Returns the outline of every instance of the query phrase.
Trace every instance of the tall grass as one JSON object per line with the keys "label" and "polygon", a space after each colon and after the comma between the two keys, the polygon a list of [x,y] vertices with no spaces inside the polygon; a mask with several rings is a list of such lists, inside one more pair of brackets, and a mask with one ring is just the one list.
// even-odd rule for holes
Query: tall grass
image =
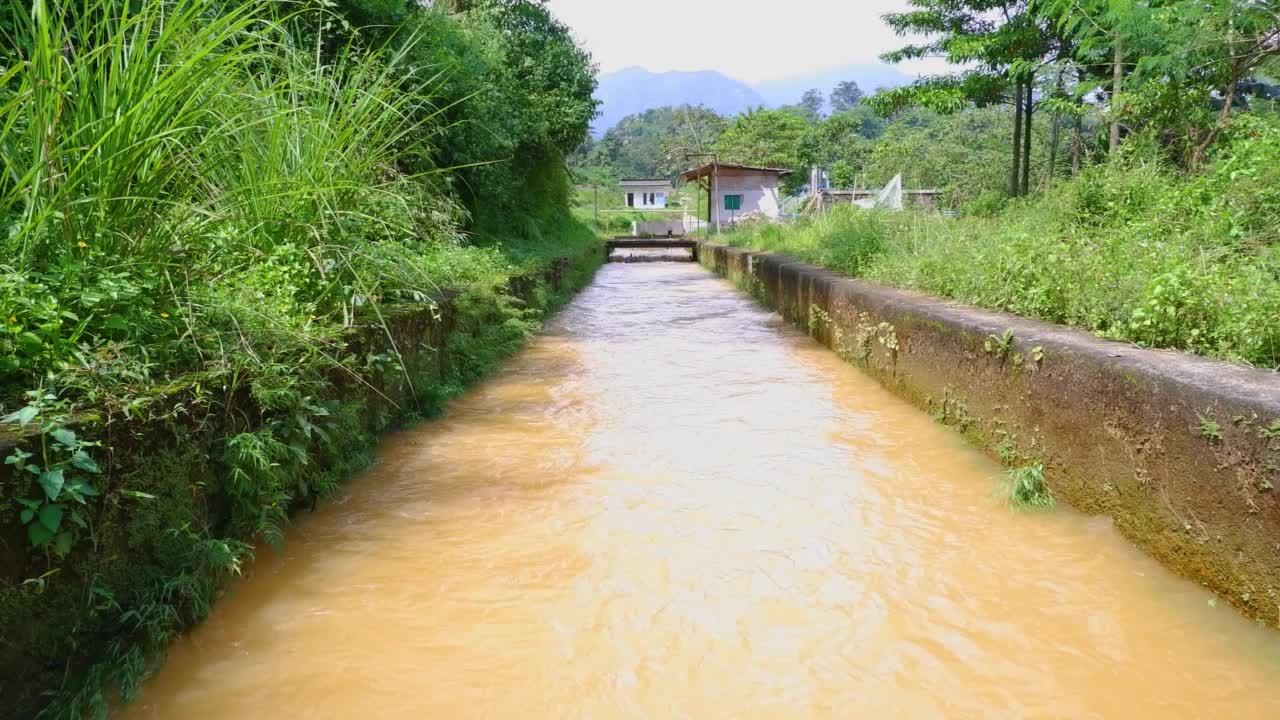
{"label": "tall grass", "polygon": [[838,207],[827,213],[810,218],[793,225],[784,225],[762,222],[743,222],[724,236],[731,244],[787,254],[803,261],[837,270],[852,276],[859,276],[865,272],[868,262],[885,252],[897,229],[897,220],[887,214],[876,212],[866,212],[850,207]]}
{"label": "tall grass", "polygon": [[[331,359],[335,333],[386,301],[429,298],[444,284],[462,284],[501,273],[503,260],[492,251],[463,247],[459,226],[461,212],[431,167],[429,141],[442,125],[429,95],[405,87],[432,87],[431,69],[414,69],[405,60],[417,39],[401,39],[396,50],[322,53],[314,16],[281,14],[278,4],[258,0],[234,3],[203,0],[133,3],[92,0],[75,5],[36,0],[18,7],[17,56],[0,81],[0,143],[4,165],[0,183],[0,324],[0,406],[33,385],[54,383],[94,397],[191,368],[236,373],[241,366]],[[401,171],[409,157],[418,174]]]}
{"label": "tall grass", "polygon": [[1044,468],[1040,463],[1021,467],[1006,469],[996,493],[1004,495],[1010,508],[1022,510],[1048,510],[1053,508],[1055,503],[1051,493],[1044,481]]}

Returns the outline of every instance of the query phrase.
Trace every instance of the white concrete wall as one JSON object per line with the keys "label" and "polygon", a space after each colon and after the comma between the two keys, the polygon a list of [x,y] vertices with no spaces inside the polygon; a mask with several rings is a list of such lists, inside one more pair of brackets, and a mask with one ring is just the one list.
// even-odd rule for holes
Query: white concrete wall
{"label": "white concrete wall", "polygon": [[[718,215],[719,223],[725,226],[734,219],[741,219],[746,216],[755,215],[775,219],[779,218],[779,193],[777,185],[778,176],[770,174],[745,174],[741,175],[721,175],[716,180],[713,208],[713,223]],[[737,211],[724,210],[724,196],[738,194],[743,196],[741,209]]]}
{"label": "white concrete wall", "polygon": [[632,221],[632,237],[665,237],[669,236],[680,237],[685,234],[685,228],[683,222],[679,220],[667,220],[663,221]]}
{"label": "white concrete wall", "polygon": [[[637,209],[665,209],[667,205],[667,196],[670,188],[666,186],[636,186],[634,187],[625,187],[623,191],[624,204],[628,194],[632,194],[634,198],[634,205],[628,206]],[[654,194],[654,202],[648,202],[646,195]]]}

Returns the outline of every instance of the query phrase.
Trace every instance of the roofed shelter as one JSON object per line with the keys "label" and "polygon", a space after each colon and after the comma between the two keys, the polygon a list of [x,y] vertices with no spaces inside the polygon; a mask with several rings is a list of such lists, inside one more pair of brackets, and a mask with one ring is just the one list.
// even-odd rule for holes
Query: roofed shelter
{"label": "roofed shelter", "polygon": [[734,222],[745,217],[764,217],[775,220],[780,216],[779,180],[792,172],[783,169],[714,162],[682,173],[679,178],[687,182],[695,182],[707,192],[710,199],[707,221],[716,226]]}

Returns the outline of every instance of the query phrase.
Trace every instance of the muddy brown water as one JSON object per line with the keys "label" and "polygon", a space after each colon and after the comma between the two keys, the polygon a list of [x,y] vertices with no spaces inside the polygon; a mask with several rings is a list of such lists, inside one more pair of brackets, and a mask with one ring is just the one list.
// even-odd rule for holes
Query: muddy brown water
{"label": "muddy brown water", "polygon": [[992,492],[1001,470],[952,434],[695,264],[607,264],[590,286],[496,377],[454,402],[443,419],[388,439],[374,468],[348,485],[340,497],[297,519],[281,556],[267,551],[205,623],[175,645],[168,662],[121,717],[202,719],[311,718],[1280,718],[1280,635],[1241,618],[1201,588],[1174,576],[1126,542],[1107,522],[1060,507],[1051,513],[1012,513]]}

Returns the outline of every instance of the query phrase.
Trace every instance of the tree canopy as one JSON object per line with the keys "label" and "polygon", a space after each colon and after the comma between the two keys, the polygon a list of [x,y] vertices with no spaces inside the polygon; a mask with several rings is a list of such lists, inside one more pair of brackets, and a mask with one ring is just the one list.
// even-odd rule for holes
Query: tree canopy
{"label": "tree canopy", "polygon": [[851,109],[861,101],[864,93],[855,81],[850,80],[839,82],[830,95],[830,102],[833,113],[840,113]]}

